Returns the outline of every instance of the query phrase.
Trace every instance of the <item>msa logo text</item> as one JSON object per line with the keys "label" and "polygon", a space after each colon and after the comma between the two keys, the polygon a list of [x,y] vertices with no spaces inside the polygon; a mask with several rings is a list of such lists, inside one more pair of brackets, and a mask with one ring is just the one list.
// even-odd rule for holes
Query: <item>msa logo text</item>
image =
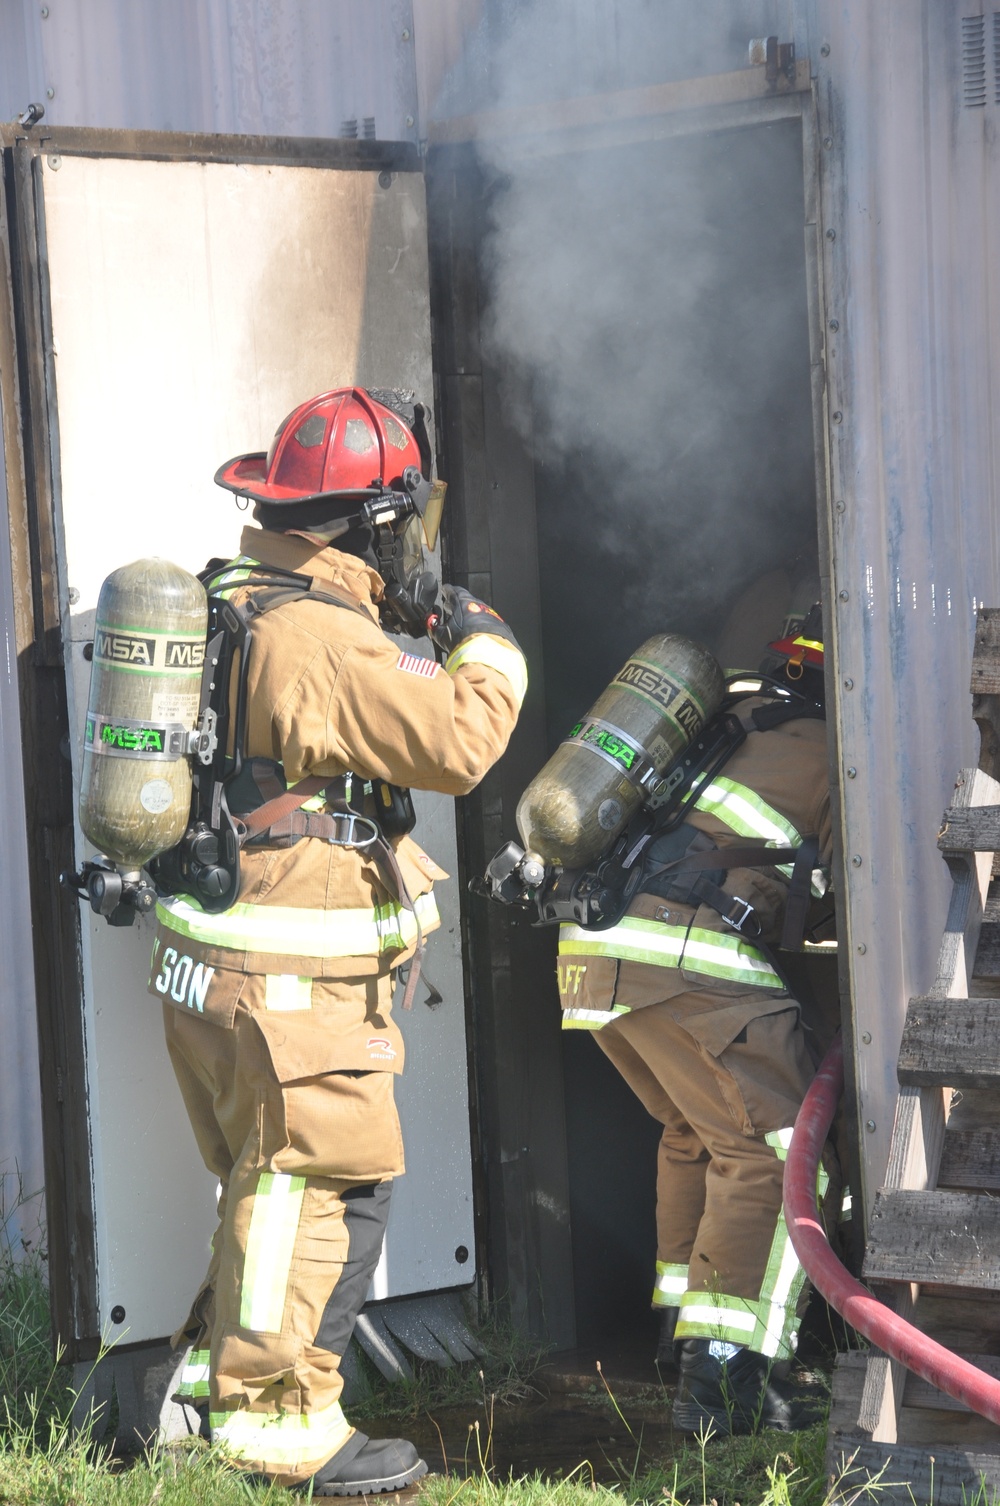
{"label": "msa logo text", "polygon": [[98,628],[95,633],[94,658],[117,664],[132,664],[151,668],[154,664],[156,641],[155,637],[134,635]]}
{"label": "msa logo text", "polygon": [[205,642],[167,639],[165,662],[168,669],[202,669],[204,664]]}
{"label": "msa logo text", "polygon": [[216,968],[199,963],[195,964],[192,957],[186,954],[179,955],[174,947],[166,947],[161,954],[159,972],[153,981],[156,990],[176,1002],[203,1014],[207,993]]}
{"label": "msa logo text", "polygon": [[587,964],[561,964],[557,967],[559,992],[562,997],[579,994],[582,981],[587,969]]}
{"label": "msa logo text", "polygon": [[[159,753],[164,751],[164,737],[162,728],[151,726],[132,727],[106,723],[101,727],[100,740],[102,745],[132,752],[152,752]],[[89,742],[93,742],[92,724],[88,723]]]}

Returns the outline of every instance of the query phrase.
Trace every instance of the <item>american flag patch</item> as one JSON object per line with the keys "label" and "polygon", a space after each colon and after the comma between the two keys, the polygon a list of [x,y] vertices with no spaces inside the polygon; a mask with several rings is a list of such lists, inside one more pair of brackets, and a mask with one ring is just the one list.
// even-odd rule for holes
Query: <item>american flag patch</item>
{"label": "american flag patch", "polygon": [[413,654],[402,652],[399,657],[396,668],[426,678],[432,678],[438,673],[439,665],[435,660]]}

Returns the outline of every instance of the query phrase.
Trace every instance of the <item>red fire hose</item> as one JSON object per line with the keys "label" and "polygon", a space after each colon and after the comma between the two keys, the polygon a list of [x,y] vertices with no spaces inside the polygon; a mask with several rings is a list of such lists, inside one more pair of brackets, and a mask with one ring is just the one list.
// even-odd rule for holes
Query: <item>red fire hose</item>
{"label": "red fire hose", "polygon": [[784,1213],[793,1246],[813,1286],[852,1327],[895,1360],[995,1424],[1000,1424],[1000,1383],[913,1327],[885,1306],[850,1275],[831,1250],[817,1214],[816,1190],[818,1165],[844,1083],[842,1038],[838,1036],[825,1056],[797,1116],[784,1174]]}

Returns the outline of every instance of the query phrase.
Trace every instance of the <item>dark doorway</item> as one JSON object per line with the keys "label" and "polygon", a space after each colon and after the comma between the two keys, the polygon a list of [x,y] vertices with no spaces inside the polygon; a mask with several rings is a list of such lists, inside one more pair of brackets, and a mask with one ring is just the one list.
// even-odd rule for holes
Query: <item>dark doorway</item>
{"label": "dark doorway", "polygon": [[[676,631],[707,643],[728,670],[755,668],[786,614],[819,589],[801,121],[789,118],[769,124],[533,158],[508,181],[486,175],[473,159],[444,158],[430,169],[432,253],[437,266],[438,352],[445,426],[444,467],[457,495],[452,567],[492,589],[495,603],[526,636],[537,697],[504,762],[504,773],[468,811],[469,865],[515,831],[513,810],[520,790],[633,650],[654,631]],[[627,1333],[648,1333],[655,1257],[654,1184],[658,1131],[592,1040],[558,1030],[554,934],[523,936],[517,922],[498,937],[477,909],[468,911],[481,1016],[493,1010],[490,979],[499,967],[521,1006],[533,1054],[548,1064],[550,1136],[563,1137],[577,1342],[589,1346],[616,1343]],[[503,1138],[513,1086],[479,1062],[487,1183],[491,1139]],[[532,507],[518,507],[513,533],[496,497],[515,474],[532,492]],[[503,237],[506,194],[540,226]],[[513,1221],[490,1194],[492,1245],[502,1238],[496,1219]]]}

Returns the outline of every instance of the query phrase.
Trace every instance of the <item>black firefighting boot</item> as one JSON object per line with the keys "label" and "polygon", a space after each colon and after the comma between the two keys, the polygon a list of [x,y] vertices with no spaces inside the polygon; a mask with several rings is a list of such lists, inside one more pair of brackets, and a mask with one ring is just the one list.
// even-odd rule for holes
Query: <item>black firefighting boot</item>
{"label": "black firefighting boot", "polygon": [[792,1388],[772,1375],[773,1360],[747,1348],[708,1338],[688,1338],[679,1342],[679,1374],[672,1414],[673,1425],[685,1433],[707,1433],[711,1424],[714,1435],[751,1434],[766,1428],[793,1431],[808,1427],[817,1419],[817,1409],[795,1395]]}
{"label": "black firefighting boot", "polygon": [[675,1339],[675,1332],[679,1310],[676,1306],[664,1307],[661,1313],[660,1328],[655,1361],[660,1377],[676,1375],[677,1370],[677,1359]]}
{"label": "black firefighting boot", "polygon": [[427,1465],[410,1442],[400,1439],[383,1439],[373,1440],[356,1430],[351,1438],[308,1480],[298,1488],[317,1496],[353,1496],[389,1492],[402,1489],[427,1473]]}

